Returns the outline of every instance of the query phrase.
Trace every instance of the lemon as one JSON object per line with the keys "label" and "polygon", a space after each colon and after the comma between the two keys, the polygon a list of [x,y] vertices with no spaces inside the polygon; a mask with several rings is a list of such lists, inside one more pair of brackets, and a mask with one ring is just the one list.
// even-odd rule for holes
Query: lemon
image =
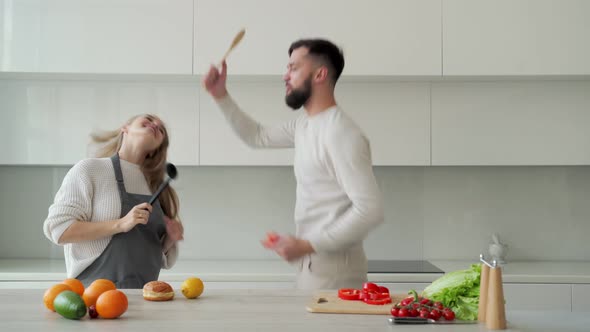
{"label": "lemon", "polygon": [[198,297],[202,294],[204,289],[204,285],[201,279],[194,277],[192,277],[187,279],[182,283],[181,287],[181,291],[184,296],[189,299],[193,299]]}

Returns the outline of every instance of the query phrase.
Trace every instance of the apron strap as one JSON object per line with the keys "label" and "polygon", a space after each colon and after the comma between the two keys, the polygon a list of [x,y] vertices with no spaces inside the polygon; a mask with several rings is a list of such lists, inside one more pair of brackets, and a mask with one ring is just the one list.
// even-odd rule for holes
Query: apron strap
{"label": "apron strap", "polygon": [[118,153],[114,153],[116,154],[111,157],[111,159],[114,169],[117,184],[121,198],[126,197],[126,191],[124,183],[123,178],[122,172],[120,164],[120,159]]}

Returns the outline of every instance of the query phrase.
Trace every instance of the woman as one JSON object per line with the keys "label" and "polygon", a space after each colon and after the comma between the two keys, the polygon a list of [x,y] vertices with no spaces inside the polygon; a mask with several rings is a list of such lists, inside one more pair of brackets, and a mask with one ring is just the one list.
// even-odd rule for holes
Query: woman
{"label": "woman", "polygon": [[85,159],[73,166],[65,177],[44,224],[44,233],[54,244],[63,245],[68,278],[79,278],[87,286],[95,279],[103,278],[113,280],[118,288],[142,288],[145,283],[157,279],[161,268],[169,268],[175,263],[178,253],[177,242],[183,239],[183,228],[178,219],[178,198],[171,186],[163,191],[153,206],[147,203],[151,195],[164,180],[167,152],[169,141],[165,126],[159,118],[153,115],[140,115],[132,118],[118,130],[98,135],[92,135],[93,141],[103,145],[98,158]]}

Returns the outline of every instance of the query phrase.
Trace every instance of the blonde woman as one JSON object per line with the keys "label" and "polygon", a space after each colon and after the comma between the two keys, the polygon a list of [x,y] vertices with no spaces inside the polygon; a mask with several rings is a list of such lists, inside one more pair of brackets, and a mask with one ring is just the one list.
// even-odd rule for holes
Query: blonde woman
{"label": "blonde woman", "polygon": [[147,203],[151,195],[164,180],[167,152],[169,141],[167,131],[162,121],[154,115],[140,115],[132,118],[118,130],[91,136],[94,142],[102,145],[98,158],[91,158],[80,161],[69,170],[51,206],[43,227],[46,237],[54,243],[63,246],[68,278],[79,278],[86,286],[96,279],[105,278],[114,281],[118,288],[142,288],[145,283],[158,279],[161,268],[170,268],[176,261],[178,254],[177,242],[183,239],[183,226],[178,220],[179,203],[174,189],[168,186],[152,206]]}

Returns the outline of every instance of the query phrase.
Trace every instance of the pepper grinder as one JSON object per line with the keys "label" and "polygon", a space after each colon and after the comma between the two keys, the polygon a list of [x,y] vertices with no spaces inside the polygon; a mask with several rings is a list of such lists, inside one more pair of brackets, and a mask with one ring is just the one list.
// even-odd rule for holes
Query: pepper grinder
{"label": "pepper grinder", "polygon": [[493,260],[491,264],[482,259],[485,264],[489,266],[488,285],[487,289],[486,310],[485,316],[486,328],[492,330],[501,330],[506,329],[505,306],[502,281],[502,271],[496,260]]}
{"label": "pepper grinder", "polygon": [[480,253],[481,268],[480,287],[480,291],[478,311],[478,321],[484,323],[485,323],[487,299],[488,297],[489,274],[490,268],[486,261],[484,259],[484,255]]}

